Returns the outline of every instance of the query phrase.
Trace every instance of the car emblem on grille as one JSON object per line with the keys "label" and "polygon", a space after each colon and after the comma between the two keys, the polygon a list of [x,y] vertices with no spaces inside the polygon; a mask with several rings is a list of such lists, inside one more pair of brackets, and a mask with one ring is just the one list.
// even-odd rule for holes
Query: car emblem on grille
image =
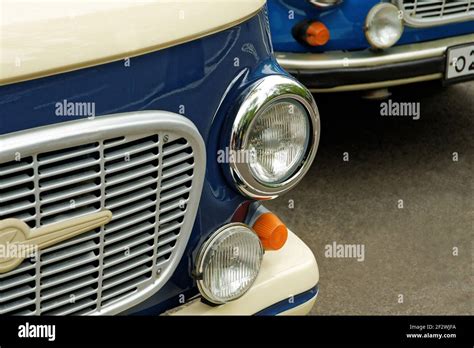
{"label": "car emblem on grille", "polygon": [[48,225],[31,231],[28,225],[19,219],[11,218],[0,221],[0,274],[8,272],[16,268],[27,257],[33,256],[37,251],[51,246],[97,228],[106,224],[112,219],[112,213],[108,210],[104,210],[99,212]]}

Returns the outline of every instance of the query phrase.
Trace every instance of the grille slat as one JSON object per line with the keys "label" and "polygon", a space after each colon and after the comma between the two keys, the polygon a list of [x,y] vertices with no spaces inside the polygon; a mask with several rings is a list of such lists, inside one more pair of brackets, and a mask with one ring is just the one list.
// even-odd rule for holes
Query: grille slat
{"label": "grille slat", "polygon": [[151,234],[146,234],[148,235],[134,237],[127,240],[123,242],[115,244],[112,246],[106,249],[105,253],[104,251],[104,256],[107,257],[114,255],[121,252],[123,254],[133,247],[153,240],[153,235]]}
{"label": "grille slat", "polygon": [[178,152],[181,152],[187,149],[190,149],[190,147],[188,143],[183,141],[177,140],[177,141],[170,143],[169,142],[163,152],[164,156],[168,156]]}
{"label": "grille slat", "polygon": [[0,204],[14,199],[23,198],[21,197],[32,195],[34,192],[34,190],[30,188],[26,187],[20,187],[15,189],[8,192],[3,193],[1,197],[0,198]]}
{"label": "grille slat", "polygon": [[65,201],[52,205],[43,208],[41,212],[43,217],[46,217],[68,211],[70,211],[73,209],[80,208],[85,206],[89,206],[92,204],[100,201],[100,197],[92,194],[86,194],[71,201]]}
{"label": "grille slat", "polygon": [[470,20],[474,20],[474,2],[471,0],[395,0],[399,8],[404,14],[404,18],[407,24],[417,27],[427,27]]}
{"label": "grille slat", "polygon": [[0,176],[5,176],[27,170],[28,169],[32,169],[33,167],[33,160],[31,157],[27,157],[29,158],[17,161],[9,162],[6,164],[0,164]]}
{"label": "grille slat", "polygon": [[99,159],[83,159],[72,163],[67,163],[44,169],[40,167],[39,174],[39,179],[43,179],[55,176],[63,175],[70,172],[81,170],[86,168],[93,167],[101,163]]}
{"label": "grille slat", "polygon": [[117,185],[125,182],[127,183],[133,180],[147,175],[148,174],[157,172],[157,167],[153,165],[146,165],[144,167],[132,170],[127,171],[124,173],[120,173],[116,175],[106,178],[106,185],[108,186]]}
{"label": "grille slat", "polygon": [[159,246],[158,253],[158,258],[162,257],[162,256],[170,254],[174,248],[174,246],[170,246],[167,245],[163,246]]}
{"label": "grille slat", "polygon": [[163,172],[162,178],[165,179],[178,175],[184,172],[190,171],[193,169],[194,165],[194,164],[183,163],[183,164],[178,165],[167,170]]}
{"label": "grille slat", "polygon": [[87,264],[98,260],[98,256],[91,251],[87,254],[81,253],[77,258],[70,258],[66,259],[66,262],[54,264],[48,267],[44,267],[42,272],[42,276],[48,276],[52,275],[72,269],[76,268],[85,264]]}
{"label": "grille slat", "polygon": [[22,285],[29,282],[33,282],[35,278],[31,275],[28,273],[24,273],[26,274],[21,274],[17,276],[10,279],[5,280],[1,280],[0,291],[4,291],[8,289]]}
{"label": "grille slat", "polygon": [[150,140],[143,143],[138,144],[123,148],[117,149],[113,151],[106,152],[105,156],[105,160],[108,161],[119,159],[122,159],[147,150],[156,149],[158,144],[156,139],[155,141]]}
{"label": "grille slat", "polygon": [[148,197],[155,195],[158,191],[156,188],[154,189],[148,187],[140,190],[134,191],[121,197],[115,199],[111,199],[106,202],[106,208],[112,210],[123,206],[124,205],[130,204]]}
{"label": "grille slat", "polygon": [[40,185],[39,189],[41,193],[42,192],[51,190],[84,182],[90,180],[96,179],[100,177],[100,173],[97,168],[97,170],[92,169],[90,170],[82,171],[79,173],[74,174],[66,177],[58,178],[51,180],[40,180]]}
{"label": "grille slat", "polygon": [[43,154],[38,156],[38,160],[41,165],[45,165],[58,162],[77,157],[80,157],[88,154],[92,154],[97,152],[99,148],[98,142],[93,144],[89,144],[84,146],[82,146],[75,148],[69,148],[63,151],[58,151],[50,153]]}
{"label": "grille slat", "polygon": [[26,261],[13,270],[12,270],[6,274],[2,275],[0,273],[0,292],[2,289],[2,279],[10,278],[16,274],[23,273],[34,268],[35,266],[35,264],[31,262],[28,262]]}
{"label": "grille slat", "polygon": [[136,167],[140,165],[148,163],[158,159],[159,155],[158,154],[146,153],[148,154],[141,155],[137,157],[131,158],[129,161],[125,160],[118,162],[112,164],[107,166],[106,171],[107,174],[112,174],[121,171],[128,170],[128,169]]}
{"label": "grille slat", "polygon": [[[158,281],[158,268],[177,267],[178,258],[172,258],[179,246],[182,253],[191,229],[200,193],[190,194],[199,171],[199,192],[204,174],[205,162],[202,138],[185,118],[176,123],[175,130],[160,135],[160,131],[151,131],[153,123],[159,125],[164,119],[146,115],[126,121],[108,122],[98,119],[76,122],[77,127],[67,126],[69,122],[51,127],[51,134],[38,136],[31,130],[34,141],[42,142],[47,150],[42,152],[40,144],[26,151],[23,147],[16,152],[27,155],[18,160],[11,160],[13,156],[0,147],[0,158],[9,160],[0,164],[0,219],[15,218],[26,222],[32,231],[60,221],[68,221],[107,209],[112,212],[112,220],[104,226],[98,227],[40,251],[35,259],[26,259],[16,268],[0,276],[0,314],[77,315],[122,310],[128,307],[127,296],[163,284]],[[87,125],[95,137],[76,134],[81,132],[81,125]],[[123,136],[117,136],[116,126],[123,127]],[[127,135],[127,125],[133,124],[133,134]],[[167,143],[161,144],[160,139],[166,136]],[[10,139],[9,144],[22,144]],[[54,144],[43,139],[55,139]],[[186,220],[186,232],[181,233]],[[199,155],[199,166],[194,160]],[[98,126],[88,126],[97,121]],[[45,126],[37,132],[45,132]],[[137,133],[137,129],[143,129],[142,133]],[[108,131],[114,133],[107,138]],[[190,124],[183,128],[183,122]],[[94,139],[98,135],[104,138]]]}
{"label": "grille slat", "polygon": [[140,267],[134,270],[126,272],[126,273],[120,275],[120,277],[113,277],[109,279],[104,280],[103,283],[103,290],[105,290],[110,289],[123,283],[131,280],[137,277],[145,274],[151,271],[151,267],[144,266],[140,266]]}
{"label": "grille slat", "polygon": [[[154,248],[148,244],[142,244],[130,249],[130,252],[126,254],[124,253],[118,253],[114,255],[107,257],[104,263],[104,268],[106,269],[122,263],[123,262],[127,262],[133,259],[138,256],[146,254],[148,259],[148,252]],[[111,271],[107,271],[106,274],[107,274]]]}
{"label": "grille slat", "polygon": [[35,299],[28,298],[26,299],[20,300],[4,305],[0,305],[0,314],[4,314],[8,312],[12,312],[22,308],[26,307],[35,303]]}
{"label": "grille slat", "polygon": [[192,158],[194,154],[190,153],[180,153],[177,155],[163,160],[163,168],[167,168],[169,167],[185,161]]}
{"label": "grille slat", "polygon": [[163,201],[165,201],[173,199],[177,197],[183,196],[191,191],[191,187],[183,186],[182,186],[175,189],[168,191],[164,194],[162,194],[161,199]]}
{"label": "grille slat", "polygon": [[131,217],[124,221],[115,222],[113,221],[109,223],[106,229],[106,233],[112,233],[122,229],[155,217],[156,213],[154,212],[146,211],[134,215],[133,218]]}
{"label": "grille slat", "polygon": [[162,187],[163,190],[167,190],[174,187],[188,182],[192,180],[192,175],[188,175],[187,174],[172,178],[174,179],[169,179],[163,182]]}
{"label": "grille slat", "polygon": [[48,288],[52,287],[72,281],[77,278],[92,274],[98,272],[99,267],[95,265],[87,265],[72,272],[67,272],[63,274],[56,275],[44,280],[41,288]]}
{"label": "grille slat", "polygon": [[[135,179],[132,183],[128,183],[108,188],[107,193],[107,200],[123,194],[140,189],[144,187],[150,186],[156,184],[157,179],[151,176],[147,176],[136,180]],[[156,170],[154,167],[154,171]]]}
{"label": "grille slat", "polygon": [[162,218],[160,218],[160,224],[165,224],[169,222],[177,219],[185,215],[185,211],[179,210],[174,211],[166,215]]}
{"label": "grille slat", "polygon": [[158,243],[158,247],[160,247],[173,242],[178,239],[179,235],[175,234],[173,234],[160,239],[160,242]]}
{"label": "grille slat", "polygon": [[76,290],[83,287],[93,284],[97,283],[97,278],[90,275],[72,282],[67,283],[63,285],[43,292],[42,296],[42,300],[46,300],[66,294],[71,294]]}
{"label": "grille slat", "polygon": [[64,306],[58,310],[54,310],[44,313],[48,315],[53,315],[62,316],[74,314],[74,313],[92,306],[94,301],[92,301],[89,299],[85,299],[75,303],[74,305]]}
{"label": "grille slat", "polygon": [[117,213],[113,215],[115,219],[120,219],[126,216],[128,216],[145,209],[156,206],[156,201],[150,199],[146,199],[138,203],[135,203],[126,207],[122,207],[121,209],[117,210]]}
{"label": "grille slat", "polygon": [[15,204],[5,205],[1,208],[0,209],[0,215],[4,216],[5,215],[24,210],[29,209],[33,207],[35,207],[35,202],[31,202],[27,200],[22,200],[24,201],[18,202],[13,203]]}
{"label": "grille slat", "polygon": [[160,206],[160,213],[162,214],[168,212],[177,208],[185,208],[189,200],[190,199],[187,199],[181,198],[167,203]]}
{"label": "grille slat", "polygon": [[45,300],[45,303],[43,307],[43,310],[47,312],[51,310],[65,305],[74,301],[80,300],[86,297],[88,297],[97,293],[97,289],[96,289],[92,287],[87,287],[78,291],[73,294],[67,294],[64,296],[60,298],[46,302]]}
{"label": "grille slat", "polygon": [[94,205],[89,205],[72,208],[61,213],[56,214],[48,216],[44,216],[40,218],[41,225],[45,225],[63,221],[84,216],[86,216],[99,211],[100,209],[100,204],[98,203]]}
{"label": "grille slat", "polygon": [[182,222],[174,222],[170,224],[166,224],[166,226],[160,226],[159,232],[158,236],[161,236],[180,228],[182,224]]}
{"label": "grille slat", "polygon": [[45,255],[49,255],[53,252],[67,248],[71,246],[99,238],[98,233],[97,231],[92,231],[85,233],[78,236],[69,240],[63,242],[57,245],[49,247],[46,251],[43,251],[43,261],[44,263]]}
{"label": "grille slat", "polygon": [[3,303],[13,300],[13,299],[22,297],[25,295],[30,294],[35,291],[35,288],[31,286],[26,285],[9,291],[4,292],[0,298],[0,305]]}
{"label": "grille slat", "polygon": [[51,193],[47,192],[42,195],[41,200],[42,204],[46,204],[57,201],[75,197],[89,193],[100,189],[100,184],[93,182],[87,182],[87,181],[82,184],[55,192]]}
{"label": "grille slat", "polygon": [[[110,266],[112,268],[108,268],[106,274],[104,275],[104,279],[105,279],[116,276],[126,271],[142,266],[143,264],[150,263],[152,262],[153,258],[152,256],[140,255],[136,260],[132,260],[126,259],[127,260],[122,260],[122,262],[116,264],[114,267]],[[152,250],[152,248],[149,249]]]}
{"label": "grille slat", "polygon": [[135,226],[132,227],[122,231],[118,234],[110,236],[110,234],[105,235],[105,240],[104,244],[109,245],[136,235],[142,232],[149,230],[154,229],[156,225],[156,223],[152,223],[148,222],[145,221],[139,225]]}
{"label": "grille slat", "polygon": [[137,279],[135,282],[131,282],[127,283],[128,285],[120,287],[116,287],[113,291],[110,290],[106,292],[104,296],[102,296],[103,301],[106,301],[110,299],[118,296],[131,290],[132,290],[132,293],[136,291],[137,285],[146,281],[146,277],[145,277]]}
{"label": "grille slat", "polygon": [[25,173],[21,173],[21,174],[8,178],[3,178],[0,183],[0,190],[4,190],[8,188],[21,185],[29,182],[32,181],[32,175],[29,175]]}

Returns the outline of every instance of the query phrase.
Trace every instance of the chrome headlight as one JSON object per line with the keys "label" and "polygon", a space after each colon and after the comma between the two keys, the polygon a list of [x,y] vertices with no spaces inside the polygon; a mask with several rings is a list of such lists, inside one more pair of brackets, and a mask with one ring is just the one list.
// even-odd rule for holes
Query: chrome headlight
{"label": "chrome headlight", "polygon": [[318,111],[311,94],[305,87],[292,79],[282,76],[269,76],[255,83],[246,94],[240,105],[232,130],[230,148],[241,161],[231,161],[230,165],[232,176],[241,192],[252,198],[260,199],[273,198],[295,186],[302,178],[307,171],[314,158],[319,141],[320,128]]}
{"label": "chrome headlight", "polygon": [[198,255],[197,261],[198,287],[203,297],[215,304],[221,304],[239,298],[252,286],[259,272],[263,256],[263,250],[261,242],[256,233],[244,224],[234,223],[225,226],[212,235],[210,239],[203,245]]}
{"label": "chrome headlight", "polygon": [[375,48],[382,49],[388,48],[394,45],[400,38],[404,30],[403,17],[400,13],[399,9],[395,5],[388,3],[381,3],[374,6],[369,12],[366,19],[365,30],[366,37],[371,46]]}
{"label": "chrome headlight", "polygon": [[254,154],[250,163],[250,168],[253,175],[257,180],[264,184],[275,184],[283,181],[294,173],[295,169],[301,162],[306,152],[310,135],[310,126],[308,114],[303,105],[293,100],[282,100],[272,103],[259,114],[255,118],[250,126],[246,149],[249,153]]}
{"label": "chrome headlight", "polygon": [[319,8],[327,8],[335,6],[340,4],[344,0],[306,0],[310,3],[314,5]]}

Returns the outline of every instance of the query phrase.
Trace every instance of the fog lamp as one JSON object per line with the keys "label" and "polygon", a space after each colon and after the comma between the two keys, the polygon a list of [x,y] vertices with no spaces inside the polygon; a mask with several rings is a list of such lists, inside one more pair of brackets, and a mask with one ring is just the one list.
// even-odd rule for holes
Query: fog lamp
{"label": "fog lamp", "polygon": [[393,46],[401,37],[404,29],[403,22],[403,17],[400,13],[399,9],[394,5],[389,3],[381,3],[374,6],[369,12],[366,19],[365,28],[365,34],[368,41],[373,48],[384,49]]}
{"label": "fog lamp", "polygon": [[212,235],[210,239],[203,245],[198,255],[197,263],[198,287],[204,298],[213,303],[220,304],[239,298],[247,292],[254,282],[259,272],[264,252],[260,240],[254,231],[244,224],[234,223],[225,226]]}

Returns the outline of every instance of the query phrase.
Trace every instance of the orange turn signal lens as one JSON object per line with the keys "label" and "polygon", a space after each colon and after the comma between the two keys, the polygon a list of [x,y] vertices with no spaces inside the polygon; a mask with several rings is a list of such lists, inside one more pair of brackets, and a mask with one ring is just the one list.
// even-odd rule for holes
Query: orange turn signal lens
{"label": "orange turn signal lens", "polygon": [[323,23],[319,22],[312,22],[307,26],[306,31],[305,40],[309,45],[314,46],[320,46],[324,45],[328,42],[330,38],[330,34],[329,30]]}
{"label": "orange turn signal lens", "polygon": [[259,217],[254,224],[253,228],[259,237],[265,250],[277,250],[282,248],[286,242],[288,236],[288,232],[286,227],[284,223],[274,214],[269,212],[261,215]]}

